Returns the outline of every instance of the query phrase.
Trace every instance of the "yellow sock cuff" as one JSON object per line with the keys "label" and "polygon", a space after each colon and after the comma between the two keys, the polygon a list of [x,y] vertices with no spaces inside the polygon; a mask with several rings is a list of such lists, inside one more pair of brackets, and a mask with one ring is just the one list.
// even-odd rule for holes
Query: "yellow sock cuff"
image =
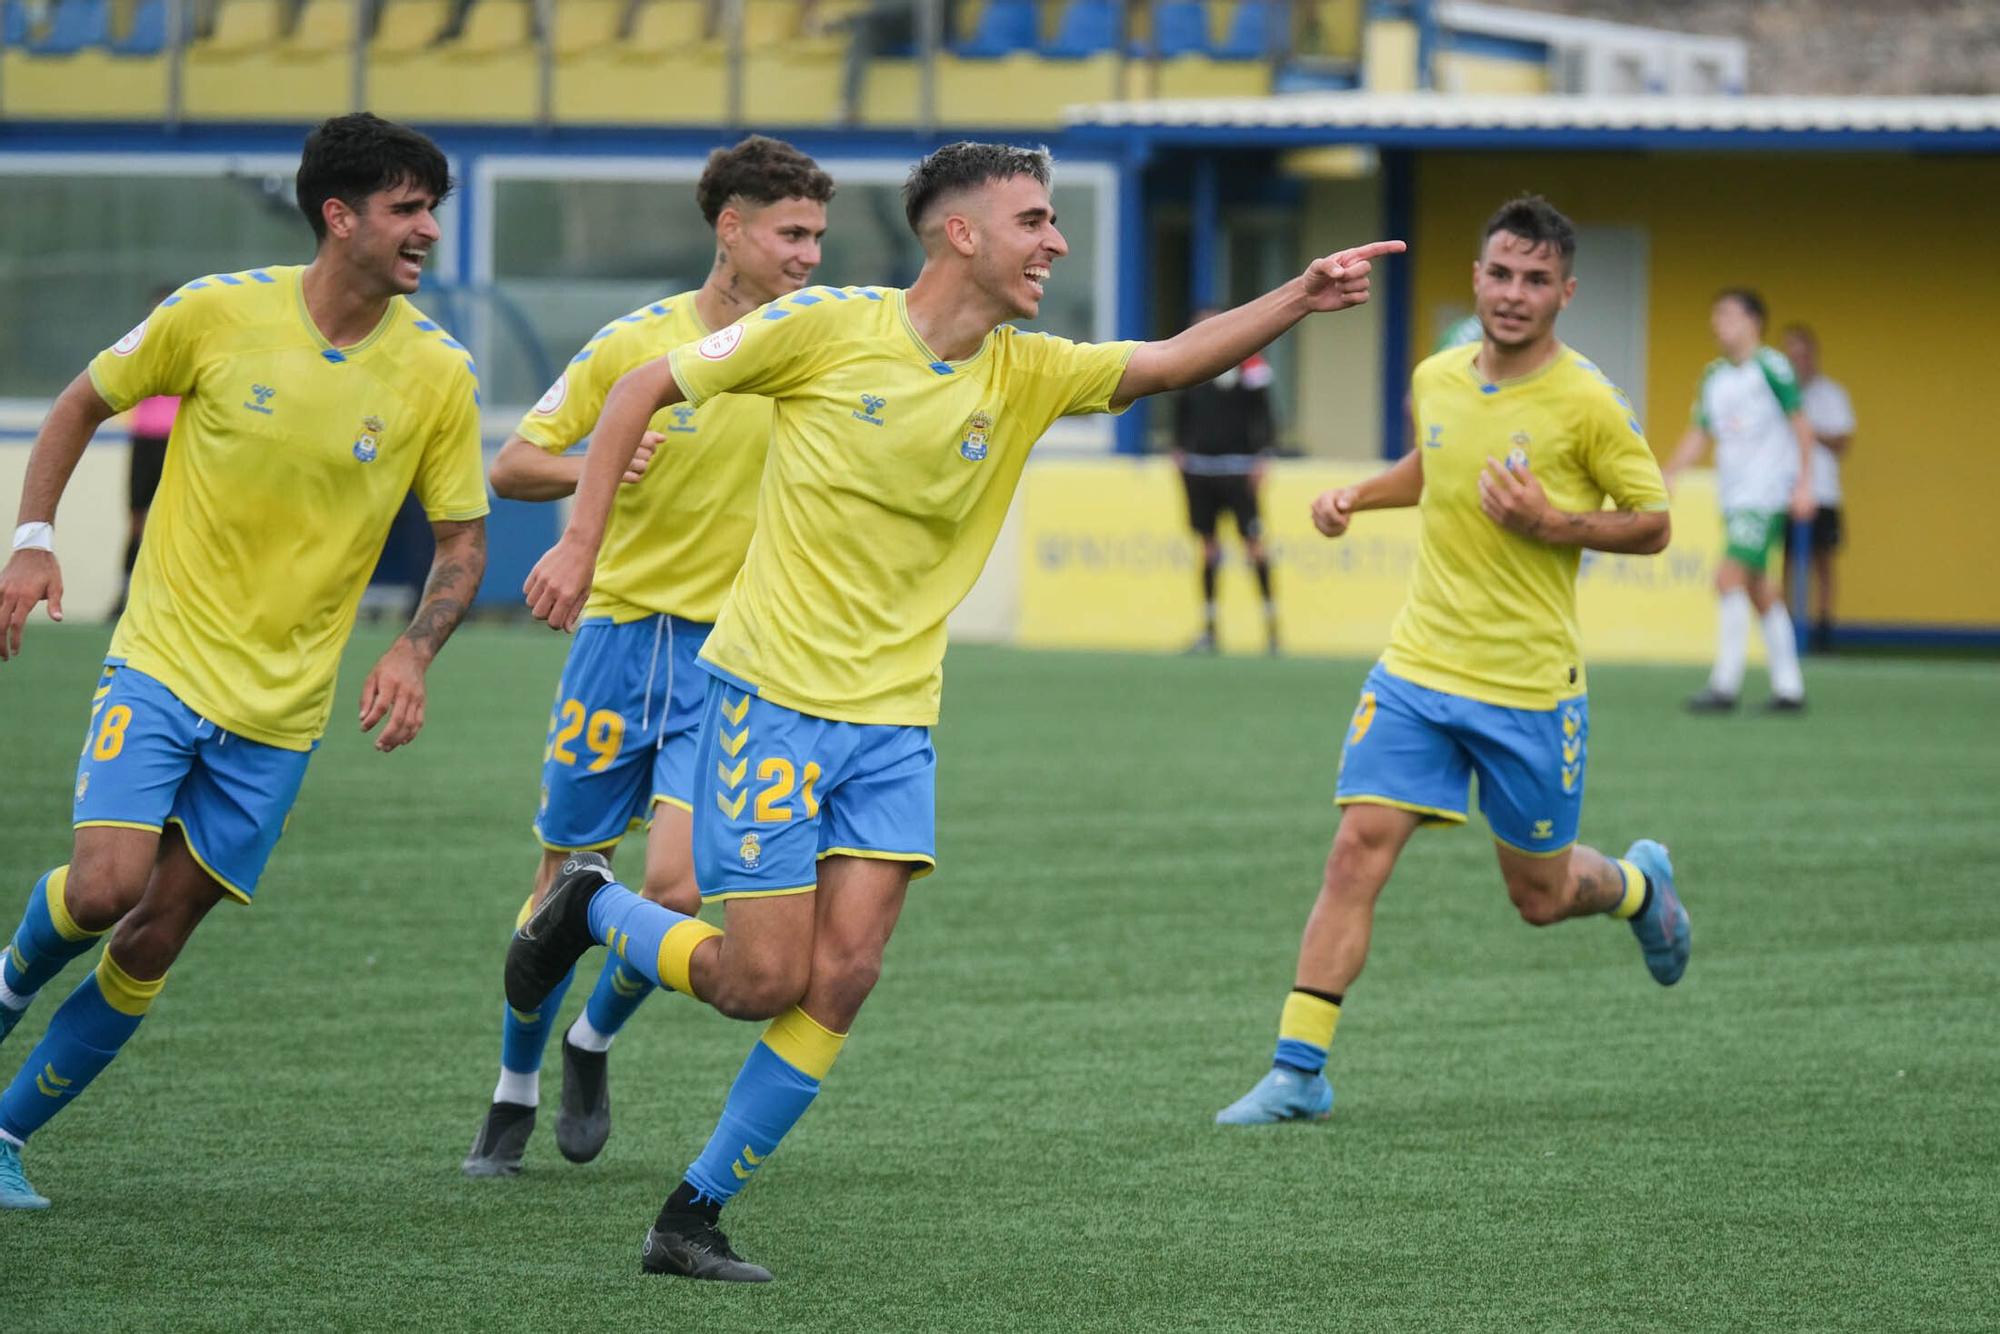
{"label": "yellow sock cuff", "polygon": [[1323,1050],[1330,1047],[1340,1014],[1340,1005],[1297,990],[1288,995],[1281,1015],[1280,1040],[1290,1039],[1308,1043]]}
{"label": "yellow sock cuff", "polygon": [[45,903],[52,925],[64,939],[73,942],[84,941],[103,934],[109,927],[95,931],[83,928],[70,916],[64,900],[69,866],[66,864],[52,870],[45,883]]}
{"label": "yellow sock cuff", "polygon": [[99,989],[107,1003],[122,1013],[136,1017],[146,1013],[164,986],[166,975],[150,980],[135,979],[123,970],[112,957],[107,949],[101,954],[95,971]]}
{"label": "yellow sock cuff", "polygon": [[515,925],[517,931],[524,926],[533,912],[535,905],[535,896],[531,893],[523,903],[517,914]]}
{"label": "yellow sock cuff", "polygon": [[690,918],[671,927],[660,943],[657,965],[660,981],[671,989],[691,996],[695,995],[690,976],[692,954],[703,941],[723,935],[721,929],[701,920]]}
{"label": "yellow sock cuff", "polygon": [[786,1062],[815,1080],[824,1080],[839,1053],[847,1035],[830,1031],[795,1006],[772,1021],[762,1037],[763,1043]]}
{"label": "yellow sock cuff", "polygon": [[1615,919],[1628,920],[1637,914],[1644,900],[1645,892],[1645,876],[1636,866],[1626,860],[1614,859],[1614,864],[1624,877],[1625,891],[1620,903],[1611,911]]}

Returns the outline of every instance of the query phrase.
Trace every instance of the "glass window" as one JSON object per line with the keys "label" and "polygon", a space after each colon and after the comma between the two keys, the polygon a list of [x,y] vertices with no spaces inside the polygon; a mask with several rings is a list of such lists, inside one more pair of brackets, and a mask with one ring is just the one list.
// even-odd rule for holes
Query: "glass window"
{"label": "glass window", "polygon": [[[563,364],[609,319],[669,293],[698,287],[712,268],[716,245],[695,201],[693,171],[649,173],[636,165],[630,179],[502,178],[493,190],[492,281],[479,304],[485,310],[475,328],[488,403],[525,404],[536,399]],[[922,252],[903,218],[899,185],[881,180],[843,181],[841,162],[824,163],[839,184],[815,281],[838,285],[908,286],[921,268]],[[1097,336],[1099,187],[1095,181],[1066,182],[1058,175],[1055,203],[1071,255],[1058,265],[1040,316],[1028,326],[1084,340]],[[883,175],[880,164],[869,164],[866,174]]]}

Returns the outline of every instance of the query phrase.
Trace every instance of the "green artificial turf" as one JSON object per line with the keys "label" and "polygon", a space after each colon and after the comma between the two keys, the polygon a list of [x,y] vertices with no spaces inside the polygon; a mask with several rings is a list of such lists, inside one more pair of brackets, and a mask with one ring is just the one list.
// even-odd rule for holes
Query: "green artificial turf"
{"label": "green artificial turf", "polygon": [[[1671,992],[1652,984],[1625,927],[1598,920],[1533,931],[1507,905],[1483,828],[1418,835],[1383,900],[1368,972],[1350,994],[1332,1065],[1340,1100],[1328,1124],[1222,1131],[1210,1119],[1266,1068],[1297,941],[1333,827],[1332,771],[1365,663],[953,651],[939,742],[939,874],[917,884],[876,992],[817,1104],[724,1220],[740,1248],[781,1279],[759,1290],[640,1278],[637,1248],[653,1211],[701,1146],[755,1031],[672,996],[651,998],[613,1049],[615,1134],[598,1162],[573,1168],[553,1151],[554,1061],[541,1126],[519,1179],[469,1182],[457,1170],[495,1080],[503,944],[537,856],[528,827],[561,640],[542,630],[468,627],[434,670],[428,728],[412,749],[380,757],[353,731],[354,695],[384,633],[356,637],[333,724],[253,909],[218,908],[123,1058],[30,1144],[25,1163],[53,1210],[0,1216],[3,1328],[654,1330],[1972,1329],[2000,1320],[1996,827],[2000,781],[2000,675],[1990,663],[1810,662],[1811,714],[1691,719],[1677,709],[1696,671],[1605,667],[1594,673],[1585,839],[1616,850],[1643,834],[1672,844],[1695,931],[1689,976]],[[29,884],[67,854],[69,794],[104,632],[39,625],[0,675],[6,759],[0,766],[0,930],[10,930]],[[0,1054],[10,1077],[83,964],[46,993]]]}

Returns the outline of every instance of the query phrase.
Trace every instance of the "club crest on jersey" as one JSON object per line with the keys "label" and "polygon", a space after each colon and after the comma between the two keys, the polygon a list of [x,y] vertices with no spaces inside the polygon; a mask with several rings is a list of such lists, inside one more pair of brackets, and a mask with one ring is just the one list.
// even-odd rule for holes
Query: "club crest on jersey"
{"label": "club crest on jersey", "polygon": [[966,430],[959,447],[959,452],[967,461],[978,462],[986,458],[988,451],[988,440],[993,424],[989,414],[983,410],[974,413],[967,423]]}
{"label": "club crest on jersey", "polygon": [[275,388],[261,384],[252,384],[251,393],[255,401],[244,400],[243,406],[262,415],[274,415],[274,410],[267,405],[277,392]]}
{"label": "club crest on jersey", "polygon": [[851,414],[856,419],[878,426],[885,424],[880,414],[886,405],[886,399],[878,395],[865,393],[860,396],[861,408]]}
{"label": "club crest on jersey", "polygon": [[148,321],[142,321],[114,344],[111,350],[118,356],[128,356],[140,346],[145,335]]}
{"label": "club crest on jersey", "polygon": [[739,345],[744,334],[744,325],[732,324],[703,338],[697,345],[698,354],[708,360],[721,360],[732,354]]}
{"label": "club crest on jersey", "polygon": [[686,403],[673,405],[670,411],[673,421],[667,428],[668,433],[695,433],[697,429],[694,422],[696,409]]}
{"label": "club crest on jersey", "polygon": [[379,416],[370,415],[363,419],[361,431],[351,450],[355,458],[364,464],[372,462],[378,457],[380,438],[385,429],[385,424]]}
{"label": "club crest on jersey", "polygon": [[761,862],[761,842],[758,834],[753,831],[745,834],[739,845],[739,857],[745,870],[755,870]]}
{"label": "club crest on jersey", "polygon": [[567,373],[566,371],[553,382],[534,406],[533,412],[538,415],[552,415],[561,407],[567,396]]}

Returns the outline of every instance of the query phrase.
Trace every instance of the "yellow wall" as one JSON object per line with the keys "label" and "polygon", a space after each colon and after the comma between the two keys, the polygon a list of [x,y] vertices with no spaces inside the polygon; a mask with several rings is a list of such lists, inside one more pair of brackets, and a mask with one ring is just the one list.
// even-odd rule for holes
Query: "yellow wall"
{"label": "yellow wall", "polygon": [[[1838,601],[1844,620],[1952,626],[2000,626],[2000,527],[1989,518],[1990,498],[2000,486],[2000,411],[1996,411],[1991,330],[2000,314],[2000,269],[1992,220],[2000,215],[2000,160],[1946,157],[1578,154],[1429,155],[1420,161],[1413,256],[1416,312],[1466,303],[1477,229],[1498,202],[1525,188],[1542,192],[1581,224],[1644,226],[1650,234],[1647,425],[1655,449],[1668,453],[1682,432],[1702,367],[1716,354],[1706,326],[1713,294],[1726,285],[1752,285],[1764,293],[1775,329],[1797,319],[1819,330],[1825,370],[1850,390],[1858,417],[1857,444],[1843,473],[1849,534]],[[1420,319],[1412,334],[1411,356],[1421,356],[1434,332]]]}
{"label": "yellow wall", "polygon": [[[1026,472],[1019,501],[1017,642],[1025,646],[1173,650],[1191,643],[1200,629],[1199,550],[1187,530],[1184,490],[1170,461],[1149,459],[1039,461]],[[1307,508],[1318,491],[1359,480],[1379,469],[1377,464],[1304,461],[1274,466],[1261,497],[1284,645],[1293,652],[1372,656],[1382,651],[1416,560],[1419,524],[1415,510],[1364,514],[1341,541],[1327,541],[1311,528]],[[1691,475],[1674,502],[1675,537],[1669,551],[1658,557],[1589,555],[1578,576],[1578,605],[1586,660],[1706,663],[1713,653],[1716,620],[1712,584],[1722,541],[1711,474]],[[1218,586],[1219,638],[1226,651],[1261,652],[1263,645],[1258,591],[1225,520],[1226,567]]]}

